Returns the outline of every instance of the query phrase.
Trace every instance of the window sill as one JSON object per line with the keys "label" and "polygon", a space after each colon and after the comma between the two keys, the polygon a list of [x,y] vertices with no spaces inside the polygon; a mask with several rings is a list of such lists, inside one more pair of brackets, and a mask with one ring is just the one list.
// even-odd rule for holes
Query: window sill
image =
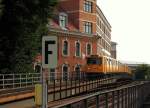
{"label": "window sill", "polygon": [[63,57],[69,57],[69,55],[64,55],[62,54]]}
{"label": "window sill", "polygon": [[82,56],[75,56],[77,55],[73,56],[77,58],[82,58]]}

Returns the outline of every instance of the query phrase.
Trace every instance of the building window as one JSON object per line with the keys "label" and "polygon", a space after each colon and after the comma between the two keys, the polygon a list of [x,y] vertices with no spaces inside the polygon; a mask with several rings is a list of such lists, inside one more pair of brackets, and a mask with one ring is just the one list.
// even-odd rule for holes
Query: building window
{"label": "building window", "polygon": [[92,23],[88,22],[84,22],[84,32],[90,34],[92,33]]}
{"label": "building window", "polygon": [[59,23],[60,27],[65,28],[66,28],[67,24],[67,14],[63,13],[60,13],[59,16]]}
{"label": "building window", "polygon": [[63,81],[67,80],[68,78],[68,65],[64,64],[62,67],[62,77]]}
{"label": "building window", "polygon": [[84,11],[87,12],[92,12],[92,2],[88,1],[84,1]]}
{"label": "building window", "polygon": [[100,21],[98,17],[97,18],[97,25],[100,26]]}
{"label": "building window", "polygon": [[80,73],[81,69],[80,71],[80,65],[76,65],[75,70],[76,75],[76,79],[80,79]]}
{"label": "building window", "polygon": [[64,41],[63,44],[63,55],[66,55],[67,57],[68,53],[68,41]]}
{"label": "building window", "polygon": [[80,43],[78,42],[76,42],[76,43],[75,47],[76,45],[75,51],[76,49],[75,54],[76,56],[80,56],[80,52],[81,54],[80,49]]}
{"label": "building window", "polygon": [[86,55],[91,55],[92,51],[92,48],[90,43],[89,42],[86,46]]}

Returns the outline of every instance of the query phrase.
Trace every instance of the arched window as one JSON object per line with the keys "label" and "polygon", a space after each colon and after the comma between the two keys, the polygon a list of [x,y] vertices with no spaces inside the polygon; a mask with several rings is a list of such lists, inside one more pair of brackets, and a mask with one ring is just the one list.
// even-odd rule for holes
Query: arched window
{"label": "arched window", "polygon": [[78,42],[76,42],[76,49],[75,54],[76,56],[80,56],[80,52],[81,54],[80,49],[80,43]]}
{"label": "arched window", "polygon": [[63,55],[68,55],[68,41],[64,41],[63,44]]}
{"label": "arched window", "polygon": [[67,80],[68,78],[68,65],[64,64],[62,68],[62,78],[63,80]]}
{"label": "arched window", "polygon": [[80,65],[76,65],[75,70],[76,75],[76,79],[80,79],[80,73],[81,69],[80,71]]}
{"label": "arched window", "polygon": [[86,53],[87,55],[91,55],[92,49],[91,44],[88,43],[86,47]]}

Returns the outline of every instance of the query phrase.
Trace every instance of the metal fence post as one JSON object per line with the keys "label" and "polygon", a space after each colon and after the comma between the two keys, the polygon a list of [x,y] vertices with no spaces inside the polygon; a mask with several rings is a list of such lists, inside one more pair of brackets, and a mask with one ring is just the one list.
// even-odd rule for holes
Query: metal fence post
{"label": "metal fence post", "polygon": [[79,77],[79,95],[80,93],[80,81],[81,81]]}
{"label": "metal fence post", "polygon": [[65,80],[65,90],[66,88],[65,93],[65,99],[67,96],[67,77]]}
{"label": "metal fence post", "polygon": [[119,92],[121,91],[117,90],[117,108],[119,108],[120,104],[119,101],[120,103],[120,99]]}
{"label": "metal fence post", "polygon": [[129,87],[128,90],[128,108],[130,108],[130,92],[131,92]]}
{"label": "metal fence post", "polygon": [[96,95],[96,108],[99,108],[99,95]]}
{"label": "metal fence post", "polygon": [[115,106],[115,95],[113,90],[112,92],[112,108],[116,107]]}
{"label": "metal fence post", "polygon": [[105,96],[105,108],[108,108],[108,101],[109,97],[108,99],[108,93],[106,93]]}
{"label": "metal fence post", "polygon": [[122,89],[121,91],[122,99],[121,97],[121,102],[122,108],[124,108],[124,89]]}
{"label": "metal fence post", "polygon": [[20,89],[21,87],[21,74],[19,75],[20,79]]}
{"label": "metal fence post", "polygon": [[13,88],[15,88],[14,82],[15,78],[14,77],[14,73],[13,76]]}
{"label": "metal fence post", "polygon": [[133,95],[134,91],[133,90],[133,86],[131,89],[131,108],[133,108],[134,101],[133,100]]}
{"label": "metal fence post", "polygon": [[4,74],[3,77],[3,90],[5,87],[5,83]]}
{"label": "metal fence post", "polygon": [[27,86],[27,73],[26,75],[26,88]]}
{"label": "metal fence post", "polygon": [[137,105],[137,100],[136,102],[137,96],[137,92],[136,94],[137,90],[136,92],[137,88],[136,90],[137,87],[135,85],[134,90],[134,108],[137,108],[136,103]]}
{"label": "metal fence post", "polygon": [[33,75],[32,73],[32,86],[34,84]]}
{"label": "metal fence post", "polygon": [[55,100],[55,88],[56,84],[55,86],[55,80],[53,80],[53,91],[54,89],[53,98],[54,102]]}
{"label": "metal fence post", "polygon": [[71,80],[70,83],[70,96],[72,96],[72,78],[69,80]]}
{"label": "metal fence post", "polygon": [[75,81],[75,96],[76,94],[76,87],[77,89],[76,82],[76,78]]}
{"label": "metal fence post", "polygon": [[86,80],[86,94],[87,92],[87,78]]}
{"label": "metal fence post", "polygon": [[88,108],[87,99],[84,99],[84,108]]}
{"label": "metal fence post", "polygon": [[61,93],[62,89],[61,91],[62,87],[62,78],[60,78],[60,100],[62,97],[62,91]]}
{"label": "metal fence post", "polygon": [[125,108],[127,108],[127,88],[125,88]]}

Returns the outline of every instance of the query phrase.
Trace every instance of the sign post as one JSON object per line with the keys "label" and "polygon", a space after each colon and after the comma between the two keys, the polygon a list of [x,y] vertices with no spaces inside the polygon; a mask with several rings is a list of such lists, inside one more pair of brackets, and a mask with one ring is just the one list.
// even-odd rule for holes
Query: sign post
{"label": "sign post", "polygon": [[41,71],[42,81],[42,108],[47,108],[48,96],[48,86],[49,72],[51,68],[56,68],[57,64],[57,37],[55,36],[43,36],[42,39],[42,67]]}

